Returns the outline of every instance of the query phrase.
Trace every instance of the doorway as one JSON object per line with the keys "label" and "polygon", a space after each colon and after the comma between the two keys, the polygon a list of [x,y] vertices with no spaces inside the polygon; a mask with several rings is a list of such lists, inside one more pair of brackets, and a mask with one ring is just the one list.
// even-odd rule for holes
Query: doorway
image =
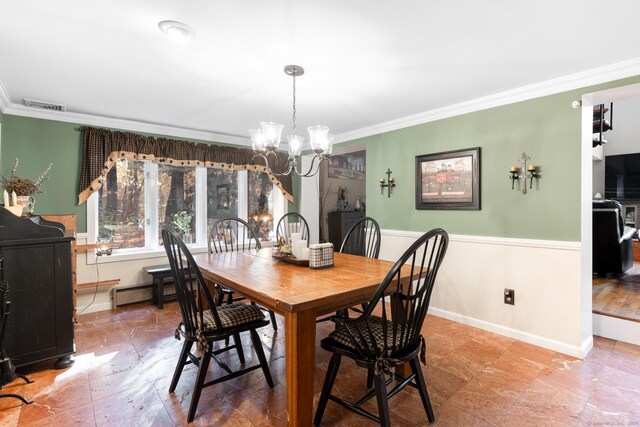
{"label": "doorway", "polygon": [[335,212],[365,212],[366,208],[366,144],[355,144],[344,147],[334,147],[331,163],[325,162],[320,175],[320,197],[321,241],[331,241],[329,234],[329,214]]}
{"label": "doorway", "polygon": [[[605,189],[605,162],[606,156],[640,153],[640,124],[637,119],[640,114],[640,84],[636,84],[597,92],[585,95],[582,100],[583,113],[582,118],[582,142],[589,152],[592,161],[585,163],[585,155],[583,151],[583,165],[590,169],[583,174],[583,214],[588,216],[587,221],[582,221],[583,253],[591,258],[592,231],[591,200],[595,197],[611,197]],[[589,297],[590,296],[593,333],[595,335],[640,345],[640,243],[636,241],[634,245],[635,258],[633,267],[620,275],[609,275],[605,277],[591,276]],[[608,107],[612,101],[615,107],[615,113],[613,127],[604,137],[608,142],[592,149],[593,106],[604,104]],[[622,199],[622,213],[628,225],[638,229],[637,215],[632,215],[637,209],[631,207],[640,207],[640,200]],[[590,259],[586,264],[591,265]]]}

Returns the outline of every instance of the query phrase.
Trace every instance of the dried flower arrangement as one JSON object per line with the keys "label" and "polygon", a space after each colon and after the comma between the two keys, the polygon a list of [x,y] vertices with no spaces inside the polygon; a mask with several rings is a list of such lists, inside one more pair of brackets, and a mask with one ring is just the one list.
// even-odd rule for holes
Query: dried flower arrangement
{"label": "dried flower arrangement", "polygon": [[37,193],[44,193],[41,189],[43,183],[50,178],[49,173],[52,167],[52,162],[47,168],[35,181],[27,178],[21,177],[16,175],[16,171],[19,163],[18,158],[15,159],[10,178],[5,178],[3,175],[0,179],[4,187],[8,193],[15,191],[16,195],[21,196],[30,196]]}

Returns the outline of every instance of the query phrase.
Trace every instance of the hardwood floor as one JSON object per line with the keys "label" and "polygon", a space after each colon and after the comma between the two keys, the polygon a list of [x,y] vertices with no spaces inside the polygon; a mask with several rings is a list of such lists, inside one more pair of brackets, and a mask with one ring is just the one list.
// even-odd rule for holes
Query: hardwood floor
{"label": "hardwood floor", "polygon": [[592,289],[593,302],[592,309],[593,313],[639,322],[640,322],[640,263],[634,263],[634,266],[624,274],[619,276],[609,276],[605,278],[599,277],[594,277]]}
{"label": "hardwood floor", "polygon": [[[433,316],[428,316],[422,332],[426,339],[427,365],[422,367],[436,416],[436,426],[552,426],[637,425],[640,421],[640,347],[594,336],[594,347],[584,361],[502,336]],[[81,315],[76,330],[76,364],[63,370],[51,370],[52,362],[36,364],[26,373],[35,382],[27,385],[18,379],[2,388],[2,393],[19,393],[35,401],[30,406],[9,398],[0,399],[0,426],[179,426],[186,425],[186,413],[190,402],[195,369],[188,367],[175,392],[168,393],[169,382],[182,343],[175,340],[174,331],[180,317],[176,302],[171,302],[162,311],[149,304],[137,304],[110,311]],[[260,371],[204,389],[193,425],[230,426],[287,426],[286,371],[282,317],[278,316],[279,332],[269,326],[259,329],[276,386],[269,390]],[[408,387],[390,401],[392,426],[429,426],[417,391]],[[336,380],[336,393],[353,398],[366,389],[366,372],[345,359]],[[330,402],[321,426],[374,426],[369,421]],[[331,355],[317,346],[314,381],[317,400]],[[242,335],[248,364],[256,359],[248,336]],[[318,325],[317,342],[331,331],[330,321]],[[221,371],[212,363],[211,374],[218,375]]]}

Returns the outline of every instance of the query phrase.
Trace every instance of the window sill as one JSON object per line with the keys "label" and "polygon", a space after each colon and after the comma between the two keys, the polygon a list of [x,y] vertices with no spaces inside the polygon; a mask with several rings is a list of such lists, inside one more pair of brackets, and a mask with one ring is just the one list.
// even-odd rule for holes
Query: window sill
{"label": "window sill", "polygon": [[[156,258],[166,258],[166,253],[164,248],[159,248],[155,249],[141,249],[137,250],[133,249],[125,250],[114,250],[113,255],[105,255],[98,257],[93,251],[87,253],[87,264],[102,264],[138,260]],[[189,249],[192,254],[206,253],[208,250],[207,246],[202,246],[188,245]],[[260,243],[263,248],[274,246],[275,242],[271,241],[261,241]]]}

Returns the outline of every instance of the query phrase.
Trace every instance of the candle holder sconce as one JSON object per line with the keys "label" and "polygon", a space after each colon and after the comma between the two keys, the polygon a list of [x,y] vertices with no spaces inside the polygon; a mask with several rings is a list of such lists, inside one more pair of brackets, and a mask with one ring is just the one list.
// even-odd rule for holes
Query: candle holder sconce
{"label": "candle holder sconce", "polygon": [[389,199],[392,193],[392,188],[396,186],[395,182],[394,177],[391,176],[392,172],[388,167],[388,169],[386,173],[387,177],[386,181],[384,177],[380,178],[380,182],[381,194],[384,194],[384,188],[387,188],[387,192],[388,196]]}
{"label": "candle holder sconce", "polygon": [[510,171],[510,178],[512,182],[512,189],[514,189],[515,180],[519,180],[521,183],[522,193],[527,195],[527,181],[529,181],[529,189],[532,189],[533,181],[535,178],[536,180],[541,176],[537,170],[536,166],[527,164],[530,159],[530,157],[523,153],[521,157],[518,161],[522,164],[522,169],[515,166],[511,166]]}

